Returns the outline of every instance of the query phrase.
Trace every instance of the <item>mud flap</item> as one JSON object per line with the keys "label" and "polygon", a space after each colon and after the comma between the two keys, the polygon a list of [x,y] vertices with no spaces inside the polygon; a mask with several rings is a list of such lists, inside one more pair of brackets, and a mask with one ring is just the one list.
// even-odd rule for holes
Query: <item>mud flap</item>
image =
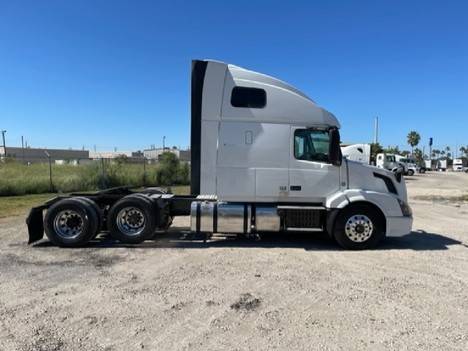
{"label": "mud flap", "polygon": [[338,214],[339,214],[340,210],[341,209],[332,209],[327,211],[326,234],[327,233],[330,238],[333,238],[333,234],[334,224]]}
{"label": "mud flap", "polygon": [[29,239],[28,244],[31,244],[42,239],[44,235],[43,216],[43,210],[47,207],[41,206],[39,207],[34,207],[31,209],[26,221],[28,228]]}

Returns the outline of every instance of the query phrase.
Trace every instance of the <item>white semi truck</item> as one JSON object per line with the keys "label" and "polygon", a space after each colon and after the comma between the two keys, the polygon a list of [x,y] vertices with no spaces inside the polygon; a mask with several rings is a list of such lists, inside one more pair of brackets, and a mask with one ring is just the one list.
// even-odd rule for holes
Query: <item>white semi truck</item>
{"label": "white semi truck", "polygon": [[360,143],[358,144],[353,144],[341,147],[342,155],[346,159],[366,164],[371,164],[371,145],[367,143]]}
{"label": "white semi truck", "polygon": [[398,162],[395,155],[394,154],[382,153],[378,153],[376,156],[376,166],[393,172],[397,172],[400,167],[404,173],[405,169],[406,170],[404,164]]}
{"label": "white semi truck", "polygon": [[56,197],[39,206],[32,208],[28,217],[29,244],[42,239],[44,232],[55,245],[66,247],[75,247],[84,245],[104,230],[118,241],[135,244],[151,238],[159,231],[168,229],[174,216],[191,216],[191,232],[209,235],[213,233],[250,235],[274,232],[326,232],[342,246],[349,249],[365,249],[373,247],[384,237],[402,236],[411,233],[412,213],[407,201],[406,186],[400,175],[382,169],[343,159],[340,150],[339,122],[334,115],[319,106],[303,93],[290,85],[272,77],[225,63],[208,60],[192,61],[191,96],[191,195],[181,196],[163,193],[156,188],[137,193],[125,187],[104,190],[94,193],[78,193]]}

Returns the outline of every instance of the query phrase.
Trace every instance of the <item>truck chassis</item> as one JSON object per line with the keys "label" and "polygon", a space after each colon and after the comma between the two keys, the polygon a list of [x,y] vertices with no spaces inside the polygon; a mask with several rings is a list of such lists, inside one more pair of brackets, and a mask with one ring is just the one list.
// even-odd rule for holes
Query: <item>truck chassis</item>
{"label": "truck chassis", "polygon": [[28,226],[30,245],[44,238],[44,231],[50,241],[58,247],[79,247],[86,244],[102,232],[108,232],[117,241],[128,244],[137,244],[154,237],[157,232],[168,230],[175,216],[191,216],[191,233],[204,234],[205,241],[212,233],[233,234],[251,236],[262,233],[283,232],[326,232],[343,246],[352,249],[368,248],[376,244],[384,234],[384,218],[378,211],[364,204],[354,206],[359,212],[353,212],[348,208],[342,211],[327,209],[319,204],[302,205],[283,203],[219,203],[214,196],[180,196],[169,194],[159,188],[146,190],[142,192],[134,192],[128,187],[119,187],[92,193],[75,193],[65,196],[59,196],[31,209],[26,221]]}

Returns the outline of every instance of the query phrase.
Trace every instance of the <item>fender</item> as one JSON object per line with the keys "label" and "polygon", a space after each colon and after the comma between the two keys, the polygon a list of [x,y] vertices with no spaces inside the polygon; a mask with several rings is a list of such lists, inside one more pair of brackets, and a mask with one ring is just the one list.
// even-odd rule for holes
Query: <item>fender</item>
{"label": "fender", "polygon": [[394,194],[363,190],[349,189],[342,192],[339,192],[334,194],[326,200],[326,207],[329,209],[342,209],[351,203],[362,202],[366,202],[372,204],[381,210],[385,217],[401,217],[402,215],[398,199]]}

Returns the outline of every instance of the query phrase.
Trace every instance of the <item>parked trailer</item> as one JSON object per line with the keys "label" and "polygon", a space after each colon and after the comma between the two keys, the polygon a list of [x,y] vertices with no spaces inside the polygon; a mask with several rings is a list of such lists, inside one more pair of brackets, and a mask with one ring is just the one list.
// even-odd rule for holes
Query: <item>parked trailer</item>
{"label": "parked trailer", "polygon": [[361,143],[357,144],[353,144],[341,147],[342,156],[347,159],[350,160],[366,164],[371,164],[371,145],[366,143]]}
{"label": "parked trailer", "polygon": [[32,208],[28,217],[29,244],[42,239],[44,232],[55,245],[66,247],[82,246],[105,230],[119,242],[137,244],[153,237],[156,232],[168,229],[176,216],[190,216],[192,232],[209,235],[213,233],[258,234],[272,232],[326,232],[346,249],[365,249],[373,247],[385,236],[402,236],[411,232],[412,214],[408,203],[405,183],[400,174],[343,159],[340,150],[339,122],[334,115],[319,106],[303,93],[290,85],[275,78],[228,64],[209,60],[192,62],[191,110],[191,196],[180,196],[166,194],[159,189],[149,189],[144,192],[134,192],[125,187],[105,190],[91,194],[77,193],[51,199],[42,205]]}

